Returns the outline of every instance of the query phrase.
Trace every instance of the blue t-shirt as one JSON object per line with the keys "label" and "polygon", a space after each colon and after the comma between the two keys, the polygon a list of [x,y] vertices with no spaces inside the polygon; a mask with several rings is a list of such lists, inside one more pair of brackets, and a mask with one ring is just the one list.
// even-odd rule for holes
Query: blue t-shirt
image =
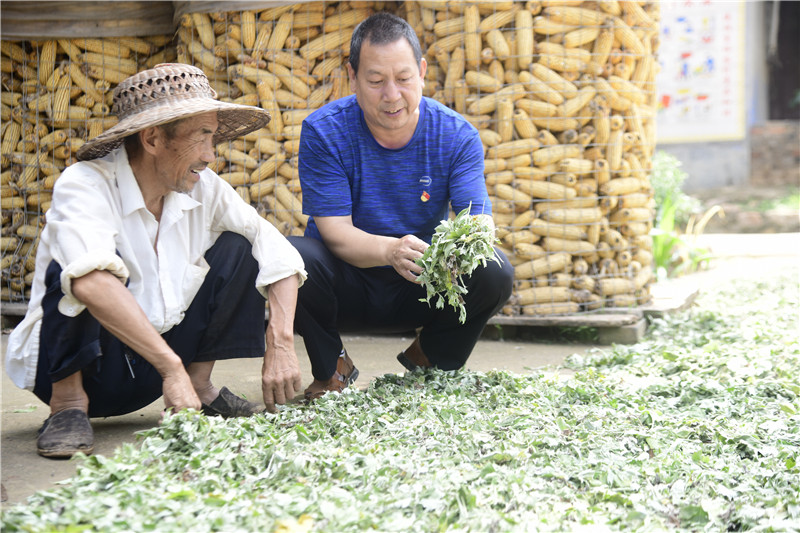
{"label": "blue t-shirt", "polygon": [[471,213],[492,214],[484,178],[483,147],[476,129],[457,113],[432,99],[423,97],[420,103],[420,116],[414,135],[407,145],[398,149],[387,149],[378,144],[369,130],[355,96],[351,95],[327,104],[305,119],[302,126],[299,155],[299,170],[303,199],[303,212],[310,216],[305,235],[322,240],[313,216],[352,216],[354,226],[371,234],[397,237],[412,234],[429,243],[436,227],[448,214],[448,204],[457,213],[472,204]]}

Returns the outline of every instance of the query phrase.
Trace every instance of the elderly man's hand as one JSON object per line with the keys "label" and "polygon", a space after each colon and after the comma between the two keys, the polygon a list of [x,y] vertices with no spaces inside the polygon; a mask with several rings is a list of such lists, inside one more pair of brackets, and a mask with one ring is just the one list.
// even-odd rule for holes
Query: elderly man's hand
{"label": "elderly man's hand", "polygon": [[262,390],[264,402],[268,411],[276,412],[276,404],[283,404],[294,397],[301,390],[301,374],[297,357],[292,347],[277,347],[268,345],[262,367]]}
{"label": "elderly man's hand", "polygon": [[171,409],[174,411],[190,408],[200,410],[202,406],[201,402],[195,391],[190,379],[188,375],[181,366],[178,370],[171,372],[166,372],[163,376],[162,390],[166,409]]}
{"label": "elderly man's hand", "polygon": [[422,267],[416,264],[415,260],[422,256],[428,244],[414,235],[407,235],[395,241],[389,252],[389,264],[404,278],[412,282],[416,282],[416,278],[422,271]]}

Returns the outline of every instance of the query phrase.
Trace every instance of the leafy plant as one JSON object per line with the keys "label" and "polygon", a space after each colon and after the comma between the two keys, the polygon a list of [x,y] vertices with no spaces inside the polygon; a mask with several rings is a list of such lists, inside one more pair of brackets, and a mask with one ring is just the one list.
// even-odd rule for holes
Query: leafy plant
{"label": "leafy plant", "polygon": [[[715,215],[724,216],[723,208],[714,206],[697,218],[697,211],[701,202],[683,192],[682,186],[689,174],[680,169],[681,163],[677,158],[660,150],[653,156],[653,167],[651,178],[657,208],[654,227],[651,233],[653,240],[653,261],[657,278],[662,279],[695,271],[712,258],[711,251],[697,244],[697,239],[703,232],[709,220]],[[686,224],[686,231],[681,231],[682,224]]]}
{"label": "leafy plant", "polygon": [[436,297],[436,309],[443,309],[445,302],[459,311],[459,321],[465,323],[466,313],[463,296],[467,291],[463,282],[463,276],[469,276],[479,266],[485,266],[488,259],[499,263],[500,259],[493,246],[497,240],[487,220],[483,216],[470,214],[470,207],[464,209],[453,219],[443,220],[436,229],[430,245],[416,263],[423,267],[423,271],[416,279],[426,288],[426,297],[420,300],[430,303],[431,299]]}
{"label": "leafy plant", "polygon": [[670,153],[660,150],[653,155],[650,182],[653,189],[654,198],[657,208],[654,225],[658,226],[662,218],[667,216],[666,210],[673,211],[669,214],[676,225],[680,226],[687,223],[691,215],[697,213],[701,206],[700,201],[683,192],[683,186],[689,175],[681,168],[682,162]]}
{"label": "leafy plant", "polygon": [[655,320],[644,342],[598,350],[569,358],[574,374],[447,371],[432,370],[383,375],[363,391],[352,388],[326,395],[312,405],[286,405],[278,413],[226,420],[185,411],[168,417],[161,426],[142,432],[139,445],[126,444],[112,457],[97,455],[82,459],[75,477],[2,511],[2,532],[76,531],[318,531],[322,532],[405,531],[523,532],[528,531],[797,531],[800,526],[800,387],[800,343],[797,336],[798,272],[795,268],[774,279],[735,282],[699,296],[699,309]]}

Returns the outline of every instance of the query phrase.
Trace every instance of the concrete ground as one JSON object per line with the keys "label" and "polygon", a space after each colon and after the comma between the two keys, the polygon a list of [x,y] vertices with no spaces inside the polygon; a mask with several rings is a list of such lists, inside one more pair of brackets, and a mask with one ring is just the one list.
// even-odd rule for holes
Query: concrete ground
{"label": "concrete ground", "polygon": [[[78,462],[43,459],[36,454],[35,445],[37,431],[48,414],[48,407],[29,392],[19,389],[10,382],[3,367],[1,379],[2,395],[0,462],[4,506],[23,501],[37,490],[46,489],[74,474]],[[699,244],[710,248],[715,257],[709,269],[656,286],[658,295],[666,299],[672,294],[688,294],[696,290],[707,291],[731,279],[756,277],[765,278],[788,269],[796,269],[800,263],[800,233],[785,234],[754,234],[742,235],[718,234],[701,236]],[[545,367],[564,374],[569,372],[556,368],[572,353],[583,353],[595,346],[570,343],[564,344],[507,339],[503,340],[480,340],[467,364],[468,369],[483,371],[501,369],[523,373],[535,368]],[[344,339],[347,349],[361,373],[356,385],[363,388],[375,377],[404,370],[396,360],[396,354],[411,342],[410,336],[349,336]],[[160,400],[150,406],[125,416],[93,420],[96,454],[111,455],[123,442],[135,442],[135,432],[157,425],[163,404]],[[260,399],[260,360],[220,361],[213,374],[215,385],[226,385],[234,392],[252,399]],[[298,338],[296,345],[305,387],[311,379],[310,369],[302,341]],[[8,332],[2,334],[2,351],[4,355]]]}

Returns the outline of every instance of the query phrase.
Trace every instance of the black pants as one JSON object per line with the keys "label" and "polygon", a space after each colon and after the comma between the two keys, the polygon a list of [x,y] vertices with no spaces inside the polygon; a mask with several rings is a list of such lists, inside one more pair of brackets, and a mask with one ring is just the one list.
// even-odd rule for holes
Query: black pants
{"label": "black pants", "polygon": [[300,251],[309,277],[299,291],[294,328],[303,338],[311,362],[313,377],[322,380],[329,379],[335,372],[338,355],[343,347],[340,332],[348,331],[389,332],[409,332],[421,326],[420,345],[432,364],[446,370],[461,368],[466,362],[489,319],[500,310],[511,295],[513,276],[513,268],[503,253],[498,250],[503,263],[488,262],[486,267],[480,267],[465,281],[468,292],[465,296],[467,318],[464,324],[459,323],[459,313],[447,304],[444,309],[436,309],[433,298],[430,305],[420,299],[426,296],[423,286],[405,280],[392,267],[357,268],[335,257],[319,239],[302,237],[289,237],[290,242]]}
{"label": "black pants", "polygon": [[[153,366],[113,336],[86,310],[74,317],[68,317],[58,312],[57,303],[63,295],[60,282],[61,267],[53,260],[46,271],[46,292],[42,304],[44,313],[40,337],[40,349],[34,393],[43,401],[49,404],[53,383],[77,372],[82,371],[83,386],[89,398],[89,417],[101,417],[126,414],[150,404],[162,395],[162,379]],[[250,242],[239,234],[225,232],[205,254],[210,270],[181,322],[162,335],[168,344],[181,358],[184,364],[224,359],[263,356],[265,349],[265,300],[255,287],[258,264],[252,255]]]}

